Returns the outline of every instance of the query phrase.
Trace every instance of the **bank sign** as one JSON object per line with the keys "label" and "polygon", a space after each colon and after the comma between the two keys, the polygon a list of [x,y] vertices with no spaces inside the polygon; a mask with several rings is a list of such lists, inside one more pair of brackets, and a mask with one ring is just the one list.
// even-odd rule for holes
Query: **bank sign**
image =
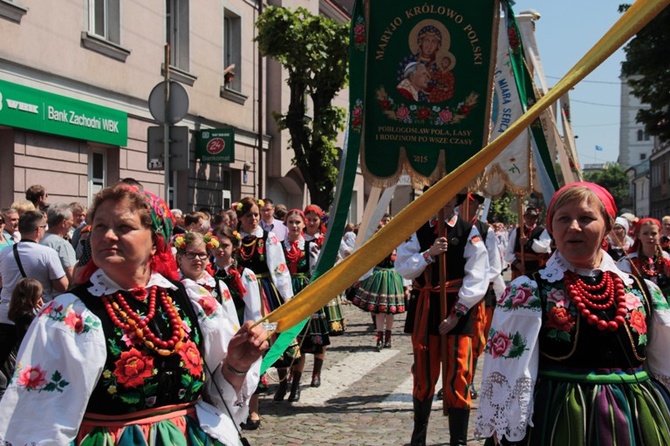
{"label": "bank sign", "polygon": [[203,163],[230,163],[235,161],[234,145],[235,135],[235,131],[232,127],[225,129],[214,129],[202,130],[197,133],[196,146],[196,158]]}
{"label": "bank sign", "polygon": [[0,80],[0,124],[13,127],[53,134],[117,146],[126,146],[128,137],[127,122],[127,113],[63,96],[58,95]]}

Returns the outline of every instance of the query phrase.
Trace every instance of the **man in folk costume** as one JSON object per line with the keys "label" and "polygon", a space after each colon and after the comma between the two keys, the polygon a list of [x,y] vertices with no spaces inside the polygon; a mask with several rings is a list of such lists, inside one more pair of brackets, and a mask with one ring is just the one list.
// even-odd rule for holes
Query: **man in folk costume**
{"label": "man in folk costume", "polygon": [[505,260],[511,264],[512,270],[512,280],[522,275],[530,274],[542,267],[551,254],[551,237],[542,225],[538,225],[539,211],[537,207],[529,205],[524,212],[523,220],[523,225],[513,230],[510,239],[505,255]]}
{"label": "man in folk costume", "polygon": [[482,195],[475,193],[468,193],[466,200],[459,207],[459,215],[474,225],[481,234],[487,250],[489,265],[489,284],[485,297],[473,310],[474,327],[473,332],[473,381],[470,385],[470,392],[472,399],[476,399],[478,395],[474,383],[474,378],[477,368],[477,359],[483,353],[491,323],[494,309],[496,305],[497,298],[501,296],[506,286],[502,274],[502,263],[498,248],[498,244],[495,233],[491,226],[479,218],[478,211],[485,199]]}
{"label": "man in folk costume", "polygon": [[[413,378],[414,428],[410,445],[425,446],[429,418],[436,383],[440,375],[441,357],[441,342],[446,340],[445,387],[445,403],[449,413],[450,445],[466,445],[468,424],[471,402],[469,387],[472,377],[472,341],[473,329],[472,310],[481,300],[487,291],[489,267],[486,248],[476,227],[453,212],[466,196],[459,194],[448,202],[444,208],[446,235],[438,235],[438,223],[435,218],[425,224],[397,249],[396,269],[405,279],[414,279],[412,299],[406,320],[405,332],[412,334],[414,361],[412,368]],[[440,306],[440,274],[438,257],[446,252],[446,297],[447,318],[442,318]]]}

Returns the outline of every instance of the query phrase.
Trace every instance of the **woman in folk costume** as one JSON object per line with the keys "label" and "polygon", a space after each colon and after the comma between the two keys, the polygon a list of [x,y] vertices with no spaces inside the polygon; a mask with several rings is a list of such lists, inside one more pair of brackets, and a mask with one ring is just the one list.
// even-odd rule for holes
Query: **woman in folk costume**
{"label": "woman in folk costume", "polygon": [[551,199],[547,216],[547,227],[556,242],[556,250],[545,266],[535,273],[515,279],[498,300],[486,349],[475,433],[489,438],[491,444],[588,446],[655,445],[670,444],[670,418],[666,401],[667,391],[661,384],[670,382],[670,356],[666,353],[670,339],[670,306],[655,284],[623,272],[601,246],[613,224],[616,210],[613,198],[605,189],[593,183],[581,182],[563,186]]}
{"label": "woman in folk costume", "polygon": [[[302,211],[298,209],[292,209],[286,214],[285,223],[288,230],[287,237],[282,243],[291,275],[294,293],[300,292],[309,282],[314,271],[319,254],[319,246],[314,240],[310,241],[305,240],[303,233],[306,219]],[[292,374],[291,389],[288,401],[293,403],[300,400],[300,382],[306,359],[305,353],[310,353],[314,355],[314,366],[312,376],[311,387],[320,387],[320,375],[326,352],[326,348],[330,343],[327,320],[325,310],[321,308],[311,316],[309,321],[298,336],[300,347],[301,356],[291,367]],[[282,401],[288,390],[287,369],[280,370],[280,385],[274,397],[275,401]]]}
{"label": "woman in folk costume", "polygon": [[405,304],[409,291],[402,276],[395,269],[395,263],[396,251],[394,250],[373,269],[371,273],[357,284],[352,299],[352,303],[363,310],[373,314],[376,332],[376,351],[392,347],[392,329],[395,314],[401,314],[405,312]]}
{"label": "woman in folk costume", "polygon": [[218,301],[224,309],[224,313],[234,327],[239,327],[241,324],[237,318],[234,305],[228,287],[223,283],[218,283],[207,270],[209,263],[210,251],[220,246],[218,240],[209,234],[204,234],[197,232],[188,231],[183,234],[176,235],[173,239],[173,245],[176,250],[176,259],[179,269],[182,283],[186,289],[194,294],[202,296],[204,306],[214,306],[213,300]]}
{"label": "woman in folk costume", "polygon": [[606,249],[615,262],[623,258],[630,249],[634,241],[628,234],[629,230],[629,225],[628,220],[622,217],[616,217],[612,230],[606,239],[607,243]]}
{"label": "woman in folk costume", "polygon": [[[304,214],[306,219],[305,224],[306,224],[303,235],[306,241],[314,240],[319,248],[323,245],[327,228],[324,222],[326,215],[318,205],[310,204],[304,208]],[[338,295],[326,305],[325,309],[328,320],[330,336],[338,336],[343,334],[346,330],[346,322],[343,315]],[[321,383],[318,379],[315,383]]]}
{"label": "woman in folk costume", "polygon": [[223,226],[216,229],[214,233],[219,242],[219,246],[212,250],[215,259],[214,268],[214,278],[218,281],[223,281],[229,290],[236,310],[238,320],[240,325],[249,320],[256,321],[261,318],[261,309],[262,305],[260,288],[255,273],[249,269],[237,265],[235,260],[241,243],[241,234],[229,226]]}
{"label": "woman in folk costume", "polygon": [[635,240],[627,258],[625,257],[618,261],[618,265],[622,270],[651,281],[658,285],[661,290],[666,296],[670,296],[670,254],[662,250],[660,243],[660,234],[661,224],[657,219],[651,218],[642,218],[637,222],[635,230]]}
{"label": "woman in folk costume", "polygon": [[[238,219],[238,230],[241,234],[242,238],[236,261],[239,267],[250,269],[255,273],[261,293],[262,306],[261,312],[263,316],[274,310],[293,297],[291,279],[280,242],[274,233],[263,230],[260,224],[260,210],[264,205],[263,200],[257,200],[251,197],[244,197],[235,206]],[[256,430],[260,425],[260,417],[258,413],[258,402],[259,392],[264,390],[261,386],[250,400],[250,417],[243,427],[249,430]],[[298,357],[300,353],[296,343],[287,350],[278,362],[283,363]]]}
{"label": "woman in folk costume", "polygon": [[0,438],[7,444],[101,445],[241,444],[237,425],[246,417],[248,397],[257,385],[261,354],[267,347],[265,329],[247,323],[236,332],[224,316],[220,304],[188,291],[178,280],[177,268],[169,244],[174,222],[165,201],[149,192],[123,184],[101,190],[96,196],[90,210],[92,258],[81,275],[83,282],[45,306],[29,329],[19,352],[15,374],[0,404]]}

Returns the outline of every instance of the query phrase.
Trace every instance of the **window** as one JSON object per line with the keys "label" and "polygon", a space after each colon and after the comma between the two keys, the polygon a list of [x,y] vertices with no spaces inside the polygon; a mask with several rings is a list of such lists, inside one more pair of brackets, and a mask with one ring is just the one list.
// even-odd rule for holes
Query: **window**
{"label": "window", "polygon": [[107,168],[106,163],[106,152],[103,150],[94,149],[90,154],[88,168],[88,202],[91,203],[95,194],[105,187],[106,181],[106,172]]}
{"label": "window", "polygon": [[640,153],[640,160],[645,160],[647,156],[646,153]]}
{"label": "window", "polygon": [[166,0],[166,41],[170,46],[170,65],[185,72],[189,71],[189,0]]}
{"label": "window", "polygon": [[114,43],[120,44],[120,0],[89,0],[89,32],[97,36]]}
{"label": "window", "polygon": [[650,136],[648,132],[646,131],[644,131],[644,139],[645,141],[649,141],[650,140]]}
{"label": "window", "polygon": [[224,64],[223,68],[224,72],[228,68],[234,65],[234,75],[229,83],[224,79],[225,87],[241,93],[241,17],[224,8],[224,26],[223,45],[224,53],[223,58]]}
{"label": "window", "polygon": [[12,0],[0,0],[0,17],[4,18],[13,22],[20,23],[22,17],[27,13],[28,9],[18,4],[19,2]]}
{"label": "window", "polygon": [[637,141],[641,141],[643,140],[643,136],[644,134],[643,130],[639,129],[637,132]]}

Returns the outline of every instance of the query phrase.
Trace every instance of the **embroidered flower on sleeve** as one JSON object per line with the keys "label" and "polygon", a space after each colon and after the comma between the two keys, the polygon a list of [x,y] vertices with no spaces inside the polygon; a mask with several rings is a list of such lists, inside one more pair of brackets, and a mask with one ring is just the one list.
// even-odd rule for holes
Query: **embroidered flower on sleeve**
{"label": "embroidered flower on sleeve", "polygon": [[223,301],[227,301],[231,299],[232,297],[230,292],[228,288],[225,288],[222,294],[222,299]]}
{"label": "embroidered flower on sleeve", "polygon": [[510,336],[511,334],[499,332],[492,328],[486,347],[486,351],[490,353],[493,358],[500,358],[513,359],[521,356],[526,349],[526,343],[519,332],[516,333]]}
{"label": "embroidered flower on sleeve", "polygon": [[539,309],[539,300],[534,296],[532,288],[526,283],[519,285],[511,285],[507,287],[505,291],[498,300],[498,305],[508,309],[516,309],[525,307]]}
{"label": "embroidered flower on sleeve", "polygon": [[86,333],[94,329],[100,328],[100,321],[90,315],[84,316],[75,311],[72,304],[68,305],[65,309],[61,304],[56,305],[52,302],[48,308],[43,311],[41,314],[56,322],[61,322],[78,334]]}
{"label": "embroidered flower on sleeve", "polygon": [[217,303],[216,299],[211,296],[210,294],[206,294],[201,297],[198,302],[206,316],[208,317],[212,315],[216,311],[217,307]]}
{"label": "embroidered flower on sleeve", "polygon": [[135,348],[126,352],[122,352],[119,359],[115,362],[115,366],[114,374],[117,378],[117,382],[129,388],[137,387],[143,385],[145,380],[153,375],[153,357],[145,355]]}
{"label": "embroidered flower on sleeve", "polygon": [[83,323],[81,315],[76,314],[74,311],[69,311],[65,317],[63,322],[77,333],[81,333],[83,330]]}
{"label": "embroidered flower on sleeve", "polygon": [[64,388],[68,386],[69,382],[64,379],[59,371],[55,371],[52,373],[49,381],[46,379],[47,371],[43,369],[38,365],[25,367],[18,363],[17,371],[16,369],[14,376],[16,379],[17,386],[26,390],[29,391],[37,390],[39,392],[51,392],[56,391],[62,393]]}
{"label": "embroidered flower on sleeve", "polygon": [[287,265],[284,263],[280,263],[275,269],[277,273],[282,274],[286,272],[287,270]]}

